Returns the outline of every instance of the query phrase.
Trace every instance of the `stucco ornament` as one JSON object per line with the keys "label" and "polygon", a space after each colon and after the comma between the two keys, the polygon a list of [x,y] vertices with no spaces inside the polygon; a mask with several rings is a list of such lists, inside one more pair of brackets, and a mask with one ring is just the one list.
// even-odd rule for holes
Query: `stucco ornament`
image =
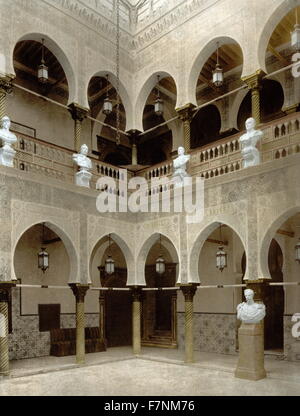
{"label": "stucco ornament", "polygon": [[237,307],[237,318],[244,323],[254,324],[258,323],[263,320],[266,314],[266,309],[264,304],[254,302],[253,297],[254,297],[254,293],[252,289],[245,289],[244,294],[247,302],[240,303]]}
{"label": "stucco ornament", "polygon": [[80,153],[76,154],[73,154],[73,159],[79,168],[79,173],[78,171],[75,175],[75,181],[76,185],[84,187],[90,187],[90,181],[93,175],[89,172],[92,168],[92,164],[91,160],[87,157],[88,151],[88,146],[85,144],[83,144],[80,149]]}
{"label": "stucco ornament", "polygon": [[239,140],[241,147],[241,152],[243,160],[243,167],[245,168],[253,166],[260,164],[260,153],[256,146],[258,142],[263,136],[263,131],[255,129],[256,123],[255,119],[251,117],[246,120],[245,125],[246,129],[246,133],[241,136]]}
{"label": "stucco ornament", "polygon": [[177,158],[173,160],[173,174],[172,178],[175,187],[179,187],[183,186],[183,182],[185,177],[189,177],[189,176],[186,171],[186,166],[190,159],[190,155],[185,155],[185,149],[182,147],[178,147],[178,156]]}
{"label": "stucco ornament", "polygon": [[17,139],[16,135],[9,131],[11,124],[10,118],[8,116],[4,116],[1,121],[0,138],[2,141],[3,146],[0,150],[0,165],[6,166],[9,167],[14,167],[13,162],[16,152],[13,148],[12,145],[16,143]]}

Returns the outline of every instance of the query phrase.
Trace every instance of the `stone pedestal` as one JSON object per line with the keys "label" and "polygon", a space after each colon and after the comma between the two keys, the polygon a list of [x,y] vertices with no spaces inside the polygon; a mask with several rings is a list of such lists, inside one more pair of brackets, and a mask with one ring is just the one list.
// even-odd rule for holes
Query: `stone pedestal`
{"label": "stone pedestal", "polygon": [[243,323],[239,329],[238,333],[239,341],[239,358],[237,368],[235,372],[235,377],[250,380],[259,380],[266,377],[266,372],[264,366],[264,337],[263,322],[256,324],[251,324]]}
{"label": "stone pedestal", "polygon": [[16,152],[12,147],[8,145],[4,145],[0,150],[0,165],[1,165],[9,167],[14,167],[13,161],[15,156]]}
{"label": "stone pedestal", "polygon": [[92,177],[92,173],[89,172],[85,170],[81,170],[83,171],[80,171],[75,174],[75,182],[77,186],[80,186],[89,188],[90,186],[90,181]]}

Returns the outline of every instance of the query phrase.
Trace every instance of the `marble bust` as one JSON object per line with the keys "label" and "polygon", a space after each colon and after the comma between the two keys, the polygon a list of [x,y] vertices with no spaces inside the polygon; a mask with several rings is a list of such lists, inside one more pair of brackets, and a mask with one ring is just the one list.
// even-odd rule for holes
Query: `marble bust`
{"label": "marble bust", "polygon": [[87,157],[88,151],[88,146],[85,144],[83,144],[80,149],[80,152],[77,154],[73,154],[73,160],[77,165],[79,168],[79,172],[76,173],[75,178],[76,185],[80,186],[89,187],[90,187],[90,180],[92,176],[93,175],[89,172],[92,168],[92,164],[91,160]]}
{"label": "marble bust", "polygon": [[237,307],[237,318],[244,323],[253,324],[259,323],[262,319],[263,320],[266,314],[266,309],[264,304],[254,302],[253,297],[254,297],[254,293],[252,289],[245,289],[244,294],[247,302],[240,303]]}
{"label": "marble bust", "polygon": [[4,116],[1,121],[0,138],[2,140],[3,146],[0,150],[0,165],[8,166],[9,167],[13,167],[13,160],[15,156],[16,152],[13,148],[12,145],[16,143],[17,139],[16,135],[11,132],[10,131],[11,122],[9,117],[8,116]]}
{"label": "marble bust", "polygon": [[173,160],[173,174],[172,178],[175,183],[175,187],[179,187],[183,185],[183,181],[185,177],[189,177],[189,176],[186,171],[186,166],[190,159],[190,155],[185,155],[185,150],[183,147],[179,147],[178,150],[178,156],[177,158]]}
{"label": "marble bust", "polygon": [[241,147],[241,152],[243,160],[243,167],[245,168],[258,165],[260,162],[260,155],[259,151],[256,147],[258,142],[262,137],[264,133],[260,130],[255,130],[256,123],[255,119],[251,117],[246,120],[245,125],[246,129],[246,133],[241,136],[239,140]]}

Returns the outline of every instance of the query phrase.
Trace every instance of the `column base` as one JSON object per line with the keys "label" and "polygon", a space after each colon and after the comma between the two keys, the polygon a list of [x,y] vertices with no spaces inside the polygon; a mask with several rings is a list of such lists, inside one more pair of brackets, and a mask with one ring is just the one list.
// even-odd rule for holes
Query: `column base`
{"label": "column base", "polygon": [[237,368],[235,372],[235,377],[255,381],[266,378],[266,372],[264,366],[264,336],[263,325],[262,323],[254,324],[250,324],[242,323],[242,324],[238,331],[239,341],[239,358]]}

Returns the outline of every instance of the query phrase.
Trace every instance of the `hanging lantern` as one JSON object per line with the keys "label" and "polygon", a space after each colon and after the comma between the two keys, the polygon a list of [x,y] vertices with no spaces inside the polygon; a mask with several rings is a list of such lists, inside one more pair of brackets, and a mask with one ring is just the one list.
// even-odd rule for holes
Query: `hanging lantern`
{"label": "hanging lantern", "polygon": [[219,62],[219,44],[217,44],[217,62],[215,70],[213,72],[213,82],[216,87],[220,87],[223,85],[224,77],[223,70],[220,65]]}
{"label": "hanging lantern", "polygon": [[[222,272],[227,266],[227,254],[225,251],[223,246],[221,245],[220,245],[216,254],[216,267]],[[222,245],[222,224],[220,224],[220,241]]]}
{"label": "hanging lantern", "polygon": [[46,250],[46,248],[42,247],[40,252],[38,254],[38,268],[41,269],[45,274],[45,272],[49,267],[49,255]]}
{"label": "hanging lantern", "polygon": [[291,46],[295,51],[299,51],[300,49],[300,25],[295,23],[294,30],[291,34]]}
{"label": "hanging lantern", "polygon": [[111,98],[110,100],[108,92],[109,87],[108,74],[106,76],[107,83],[106,88],[107,89],[106,96],[104,100],[103,108],[103,112],[106,116],[112,113],[112,109],[113,109]]}
{"label": "hanging lantern", "polygon": [[299,242],[296,244],[295,249],[295,259],[300,265],[300,240],[299,238]]}
{"label": "hanging lantern", "polygon": [[43,84],[46,84],[48,81],[48,68],[45,64],[44,55],[44,39],[42,39],[42,58],[41,63],[38,67],[38,81]]}
{"label": "hanging lantern", "polygon": [[225,267],[226,269],[227,265],[227,254],[224,249],[223,246],[220,246],[216,254],[216,267],[222,272]]}
{"label": "hanging lantern", "polygon": [[109,248],[109,253],[107,258],[105,262],[105,272],[109,275],[113,274],[115,270],[115,263],[110,253],[110,245],[111,238],[109,234],[109,245],[108,250]]}
{"label": "hanging lantern", "polygon": [[112,113],[112,102],[109,97],[106,97],[104,100],[103,108],[103,112],[106,116]]}
{"label": "hanging lantern", "polygon": [[296,7],[295,13],[296,21],[293,32],[291,32],[291,47],[296,51],[300,51],[300,26],[298,23],[298,11]]}
{"label": "hanging lantern", "polygon": [[160,237],[160,254],[156,261],[156,272],[161,275],[164,273],[165,273],[165,261],[162,255],[161,237],[161,234]]}
{"label": "hanging lantern", "polygon": [[[158,116],[162,116],[164,111],[164,103],[162,99],[160,97],[160,93],[158,87],[157,89],[157,95],[156,99],[154,103],[154,110],[156,115]],[[158,80],[158,84],[160,79],[159,75],[157,76]]]}
{"label": "hanging lantern", "polygon": [[[49,255],[47,252],[45,247],[42,247],[40,252],[38,254],[38,268],[42,270],[44,274],[44,272],[49,268]],[[42,227],[42,244],[44,244],[45,238],[45,227],[43,222]]]}
{"label": "hanging lantern", "polygon": [[110,275],[114,273],[115,269],[115,263],[111,256],[108,256],[105,262],[105,269],[106,273]]}
{"label": "hanging lantern", "polygon": [[158,98],[156,98],[154,105],[154,110],[156,115],[158,116],[162,116],[164,111],[164,103],[162,99]]}

